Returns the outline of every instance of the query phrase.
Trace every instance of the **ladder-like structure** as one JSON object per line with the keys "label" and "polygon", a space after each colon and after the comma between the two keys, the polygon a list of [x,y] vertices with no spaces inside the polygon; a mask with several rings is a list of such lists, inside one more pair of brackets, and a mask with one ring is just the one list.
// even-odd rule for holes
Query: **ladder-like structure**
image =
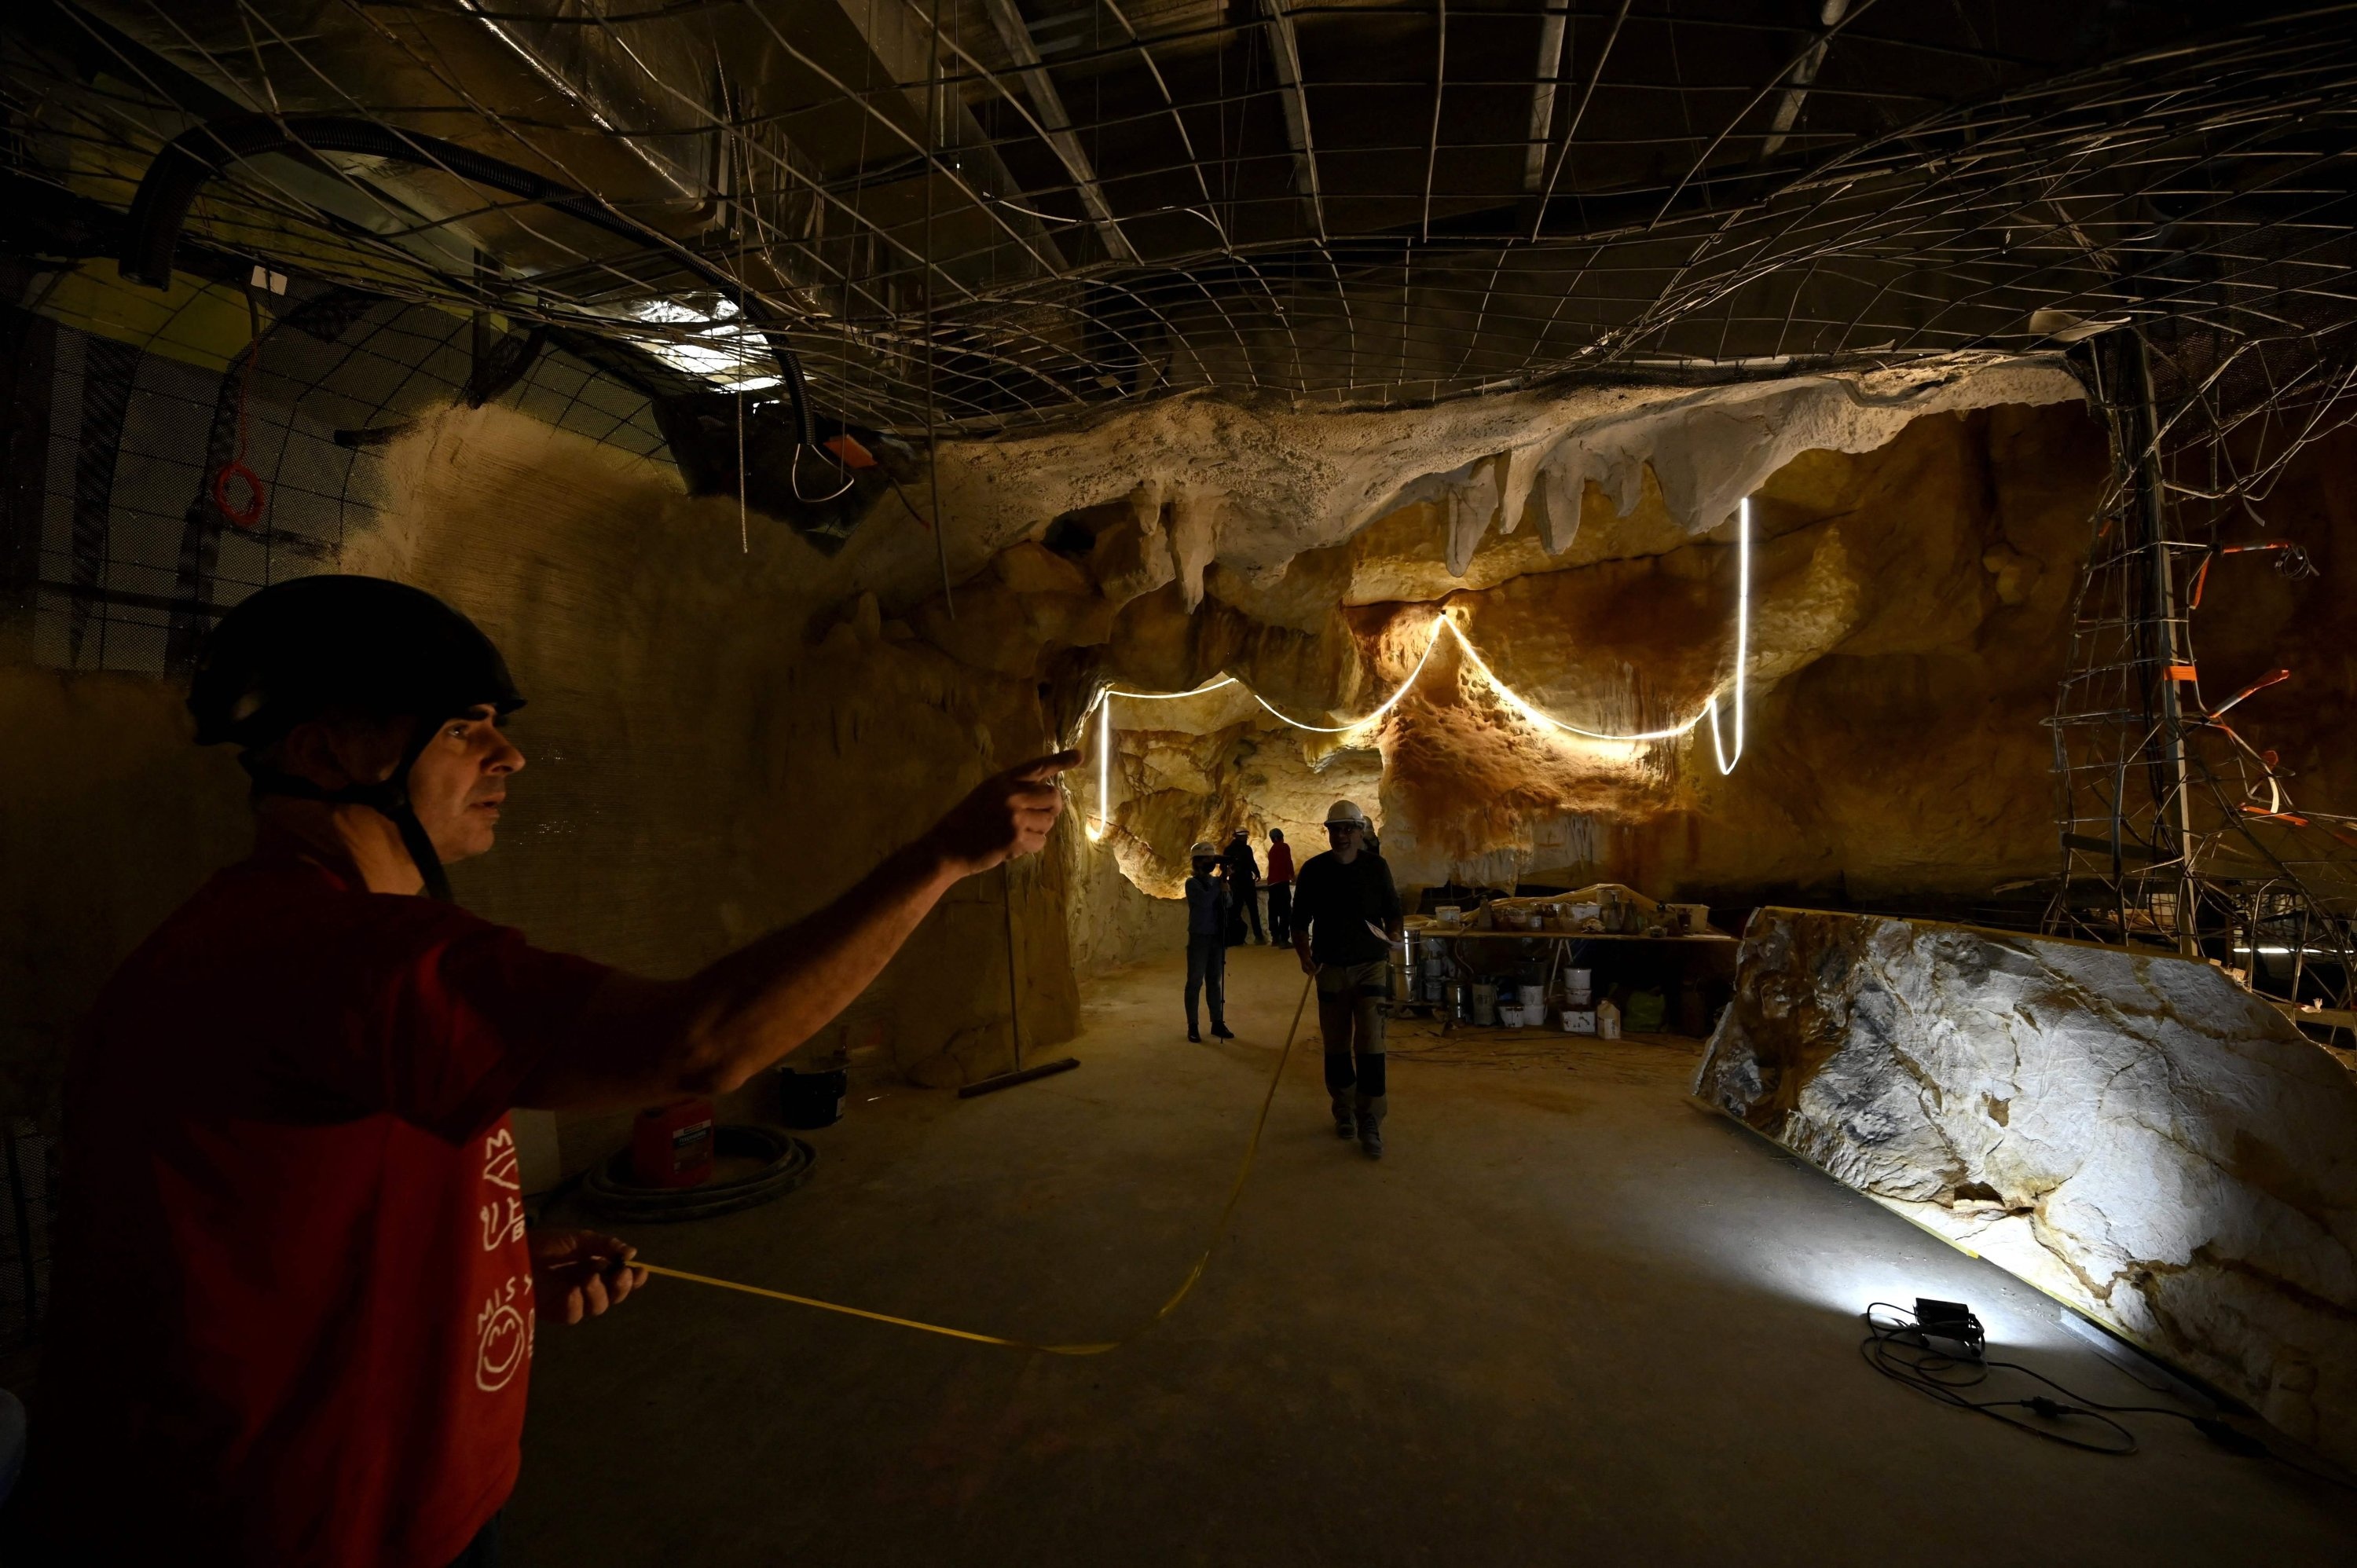
{"label": "ladder-like structure", "polygon": [[[2198,612],[2214,573],[2225,593],[2235,555],[2265,553],[2288,576],[2314,575],[2298,543],[2260,534],[2267,521],[2257,508],[2294,450],[2347,417],[2348,376],[2303,371],[2297,403],[2315,415],[2282,433],[2280,395],[2256,427],[2220,403],[2224,371],[2169,360],[2141,327],[2116,328],[2088,342],[2080,363],[2093,404],[2108,424],[2115,464],[2077,597],[2070,657],[2051,717],[2063,868],[2045,921],[2048,931],[2215,961],[2308,1027],[2357,1031],[2357,820],[2297,807],[2278,753],[2236,729],[2234,709],[2252,694],[2291,676],[2276,668],[2224,697],[2205,693],[2194,640]],[[2255,459],[2272,434],[2284,451]]]}

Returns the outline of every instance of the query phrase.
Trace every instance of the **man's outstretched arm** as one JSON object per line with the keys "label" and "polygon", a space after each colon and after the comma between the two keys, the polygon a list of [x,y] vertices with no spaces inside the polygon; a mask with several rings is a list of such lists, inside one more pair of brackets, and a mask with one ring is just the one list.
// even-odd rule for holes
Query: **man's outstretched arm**
{"label": "man's outstretched arm", "polygon": [[963,877],[1041,848],[1061,809],[1057,776],[1080,759],[1069,750],[1024,764],[985,781],[920,839],[892,855],[831,905],[716,961],[689,980],[660,983],[620,973],[609,977],[591,1002],[577,1044],[547,1060],[520,1089],[517,1102],[530,1107],[577,1109],[639,1105],[676,1094],[727,1092],[818,1033],[873,980],[949,887]]}

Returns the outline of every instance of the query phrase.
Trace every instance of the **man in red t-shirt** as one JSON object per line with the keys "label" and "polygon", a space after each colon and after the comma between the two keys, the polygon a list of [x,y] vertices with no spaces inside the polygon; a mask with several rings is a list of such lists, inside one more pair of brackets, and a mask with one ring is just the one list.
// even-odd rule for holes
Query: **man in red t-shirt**
{"label": "man in red t-shirt", "polygon": [[189,697],[200,740],[237,743],[254,782],[258,844],[164,922],[105,987],[70,1077],[52,1330],[35,1407],[22,1534],[7,1560],[433,1568],[492,1562],[498,1514],[514,1484],[535,1322],[598,1315],[644,1279],[613,1237],[527,1230],[508,1107],[624,1107],[732,1089],[811,1036],[869,982],[946,889],[963,876],[1039,847],[1058,814],[1064,753],[998,775],[827,908],[680,982],[651,982],[533,945],[448,903],[441,863],[489,850],[510,781],[525,761],[501,726],[522,702],[495,648],[464,617],[419,591],[373,578],[321,575],[263,589],[222,620]]}
{"label": "man in red t-shirt", "polygon": [[1266,878],[1268,908],[1269,940],[1272,945],[1283,946],[1290,944],[1291,904],[1295,870],[1291,849],[1282,829],[1271,829],[1269,835],[1272,843],[1268,852]]}

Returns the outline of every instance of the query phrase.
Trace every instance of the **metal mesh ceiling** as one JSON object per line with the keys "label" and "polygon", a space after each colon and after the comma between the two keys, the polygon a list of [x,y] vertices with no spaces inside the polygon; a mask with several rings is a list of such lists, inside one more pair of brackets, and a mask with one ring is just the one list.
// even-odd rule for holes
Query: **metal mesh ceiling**
{"label": "metal mesh ceiling", "polygon": [[[800,353],[818,411],[874,428],[985,431],[1186,388],[1361,404],[1421,401],[1573,375],[1727,375],[1986,349],[2030,349],[2112,319],[2167,320],[2233,342],[2328,334],[2349,317],[2357,23],[2346,8],[2255,18],[2252,8],[1964,0],[1791,0],[1778,4],[1303,4],[1289,0],[113,0],[30,5],[7,25],[5,91],[19,174],[120,212],[168,139],[232,114],[272,115],[294,134],[290,150],[226,160],[189,213],[188,242],[321,281],[605,338],[658,389],[770,385],[774,337]],[[324,114],[441,139],[587,199],[525,199],[462,177],[429,150],[393,157],[307,147],[301,127]]]}

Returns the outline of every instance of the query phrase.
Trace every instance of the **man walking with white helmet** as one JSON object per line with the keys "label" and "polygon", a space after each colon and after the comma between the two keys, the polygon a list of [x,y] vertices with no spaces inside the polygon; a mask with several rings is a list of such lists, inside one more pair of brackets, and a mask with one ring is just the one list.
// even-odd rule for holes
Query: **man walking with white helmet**
{"label": "man walking with white helmet", "polygon": [[1383,1000],[1388,995],[1390,943],[1402,933],[1402,907],[1386,862],[1365,847],[1368,822],[1356,802],[1336,800],[1325,821],[1331,848],[1301,866],[1293,899],[1293,942],[1305,972],[1315,978],[1325,1056],[1325,1075],[1338,1135],[1346,1139],[1355,1134],[1368,1157],[1381,1158],[1386,1089]]}

